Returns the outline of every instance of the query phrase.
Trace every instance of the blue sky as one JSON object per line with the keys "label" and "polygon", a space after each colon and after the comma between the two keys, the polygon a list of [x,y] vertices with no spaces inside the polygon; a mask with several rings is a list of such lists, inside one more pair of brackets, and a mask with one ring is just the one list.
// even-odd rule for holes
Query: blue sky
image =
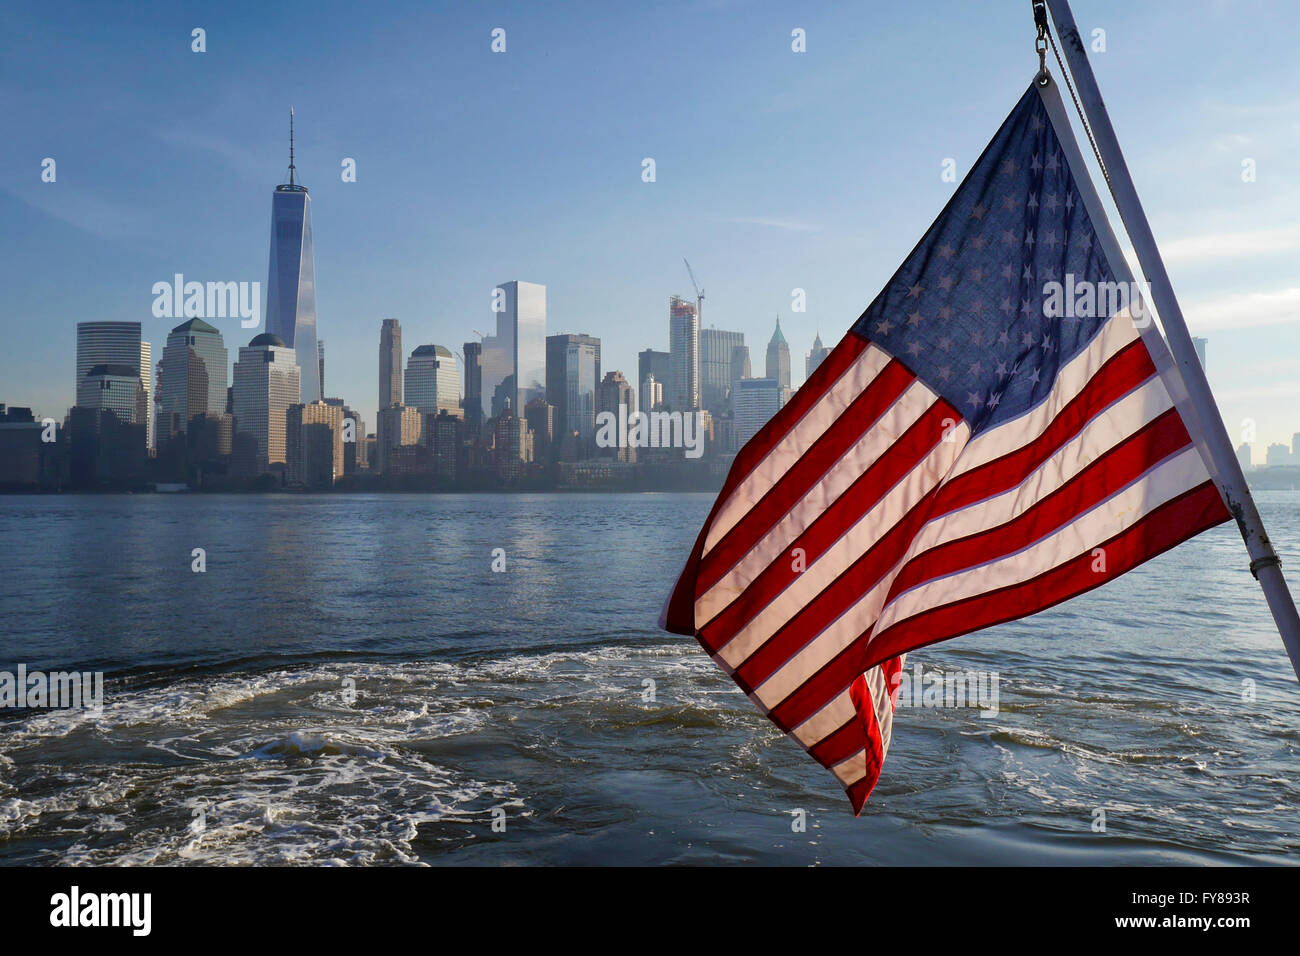
{"label": "blue sky", "polygon": [[[455,348],[490,327],[492,285],[519,278],[548,286],[548,331],[600,335],[604,368],[633,372],[638,349],[667,347],[667,296],[692,292],[681,257],[688,257],[706,291],[704,324],[744,331],[757,368],[779,312],[798,381],[815,332],[833,345],[886,281],[955,188],[939,176],[946,157],[964,174],[1037,68],[1028,2],[790,4],[735,2],[633,3],[7,4],[0,13],[0,342],[0,400],[59,417],[72,402],[76,321],[139,319],[158,353],[173,321],[153,318],[151,285],[178,272],[195,281],[266,281],[271,190],[287,176],[287,108],[297,110],[298,177],[313,197],[319,329],[327,344],[326,390],[360,409],[373,430],[380,319],[398,317],[407,350],[427,341]],[[1300,147],[1300,31],[1292,3],[1076,1],[1081,30],[1105,29],[1107,51],[1092,55],[1100,83],[1193,332],[1209,337],[1209,376],[1235,441],[1246,418],[1257,423],[1256,455],[1300,429]],[[252,335],[231,318],[221,326],[232,353]],[[41,183],[42,158],[57,160],[57,183]],[[192,28],[206,29],[207,52],[190,52]],[[807,312],[791,314],[792,289],[806,289]],[[357,183],[340,181],[343,158],[356,159]],[[506,29],[506,53],[489,51],[494,27]],[[807,31],[807,53],[790,51],[793,28]],[[655,158],[657,182],[641,182],[642,158]],[[1242,182],[1244,159],[1255,160],[1256,181]]]}

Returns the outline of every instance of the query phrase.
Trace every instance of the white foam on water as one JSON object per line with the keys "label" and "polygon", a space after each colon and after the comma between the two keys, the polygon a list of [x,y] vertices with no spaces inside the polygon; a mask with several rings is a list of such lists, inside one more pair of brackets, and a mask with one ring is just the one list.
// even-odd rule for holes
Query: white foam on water
{"label": "white foam on water", "polygon": [[[483,661],[384,663],[331,662],[257,673],[185,678],[160,688],[111,683],[100,717],[73,711],[37,713],[0,727],[7,776],[24,778],[21,793],[0,800],[0,831],[51,845],[71,845],[51,861],[69,864],[144,863],[415,863],[435,852],[440,841],[460,846],[489,834],[493,806],[524,818],[533,812],[513,781],[468,773],[424,751],[492,728],[508,739],[519,715],[567,706],[574,716],[598,713],[632,723],[660,707],[748,707],[738,690],[720,698],[717,685],[731,683],[688,645],[580,649]],[[654,659],[670,704],[643,705],[640,680],[645,660]],[[520,743],[539,760],[554,761],[546,740]],[[68,771],[55,786],[55,755]]]}

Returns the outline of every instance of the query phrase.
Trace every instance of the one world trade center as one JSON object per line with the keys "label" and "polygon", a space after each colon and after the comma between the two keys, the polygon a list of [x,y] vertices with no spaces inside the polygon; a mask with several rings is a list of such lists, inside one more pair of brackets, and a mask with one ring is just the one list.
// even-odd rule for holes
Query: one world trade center
{"label": "one world trade center", "polygon": [[294,181],[293,112],[291,108],[289,182],[276,187],[273,195],[272,222],[267,293],[266,331],[280,338],[287,347],[295,350],[300,370],[302,403],[322,400],[318,360],[313,246],[308,189]]}

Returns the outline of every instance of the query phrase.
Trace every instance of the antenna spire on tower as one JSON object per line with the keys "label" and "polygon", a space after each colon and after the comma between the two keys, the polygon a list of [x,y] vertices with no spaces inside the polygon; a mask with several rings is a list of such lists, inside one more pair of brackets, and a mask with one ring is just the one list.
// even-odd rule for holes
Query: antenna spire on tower
{"label": "antenna spire on tower", "polygon": [[294,131],[293,127],[294,113],[292,105],[290,111],[290,161],[289,165],[290,185],[294,185],[294,172],[295,168],[294,161]]}

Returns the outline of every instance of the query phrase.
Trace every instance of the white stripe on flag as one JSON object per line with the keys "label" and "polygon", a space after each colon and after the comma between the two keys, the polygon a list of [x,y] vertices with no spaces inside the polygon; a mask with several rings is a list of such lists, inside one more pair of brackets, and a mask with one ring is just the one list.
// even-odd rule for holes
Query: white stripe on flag
{"label": "white stripe on flag", "polygon": [[754,693],[765,708],[773,709],[836,656],[869,629],[880,612],[901,561],[887,572],[857,601],[803,647],[767,679],[754,689]]}
{"label": "white stripe on flag", "polygon": [[[874,703],[877,722],[881,734],[882,752],[887,752],[892,738],[893,707],[891,699],[891,692],[884,674],[883,665],[877,665],[868,672],[866,678]],[[905,656],[900,663],[905,663]]]}
{"label": "white stripe on flag", "polygon": [[[918,534],[909,553],[909,560],[937,546],[1006,524],[1023,514],[1075,477],[1088,466],[1172,407],[1172,402],[1160,378],[1154,374],[1147,382],[1101,412],[1079,433],[1019,484],[998,495],[934,518]],[[1006,423],[998,428],[1014,427],[1014,423]]]}
{"label": "white stripe on flag", "polygon": [[856,716],[856,710],[852,702],[850,691],[846,688],[802,723],[793,729],[794,736],[807,747],[811,748],[842,726],[851,718]]}
{"label": "white stripe on flag", "polygon": [[877,634],[906,619],[930,609],[1027,581],[1097,547],[1133,525],[1160,505],[1206,481],[1209,475],[1194,445],[1188,445],[1183,451],[1159,464],[1143,477],[1104,501],[1071,523],[1031,545],[990,562],[924,583],[895,597],[880,615],[876,630]]}
{"label": "white stripe on flag", "polygon": [[[882,761],[888,751],[892,734],[893,710],[882,668],[878,665],[868,672],[866,679],[881,736]],[[830,768],[846,788],[866,776],[866,749],[862,748]]]}
{"label": "white stripe on flag", "polygon": [[1065,406],[1080,394],[1105,363],[1122,349],[1140,337],[1130,317],[1125,312],[1117,314],[1105,323],[1085,348],[1061,369],[1046,399],[1024,414],[978,435],[969,443],[949,480],[999,458],[1033,441],[1043,434]]}
{"label": "white stripe on flag", "polygon": [[837,777],[846,788],[866,776],[865,750],[860,750],[843,761],[830,768],[831,772]]}
{"label": "white stripe on flag", "polygon": [[[697,601],[696,620],[709,621],[734,600],[775,561],[781,558],[787,548],[869,468],[933,405],[937,396],[921,382],[915,380],[876,422],[866,424],[862,436],[783,518],[776,523],[752,548]],[[767,488],[755,490],[766,494]]]}
{"label": "white stripe on flag", "polygon": [[876,345],[869,345],[855,361],[735,488],[712,522],[702,553],[707,554],[729,530],[743,518],[757,500],[795,464],[817,439],[864,390],[892,358]]}
{"label": "white stripe on flag", "polygon": [[[777,631],[806,606],[832,581],[841,574],[895,526],[919,500],[932,489],[960,451],[965,435],[954,430],[951,443],[939,439],[933,449],[828,549],[817,558],[724,645],[719,650],[719,656],[734,671]],[[879,604],[863,604],[872,595],[870,591],[858,603],[858,611],[849,610],[848,614],[870,614],[865,620],[869,622],[879,610]]]}

